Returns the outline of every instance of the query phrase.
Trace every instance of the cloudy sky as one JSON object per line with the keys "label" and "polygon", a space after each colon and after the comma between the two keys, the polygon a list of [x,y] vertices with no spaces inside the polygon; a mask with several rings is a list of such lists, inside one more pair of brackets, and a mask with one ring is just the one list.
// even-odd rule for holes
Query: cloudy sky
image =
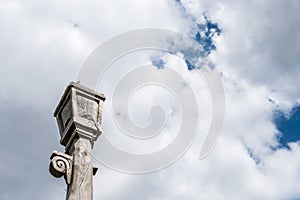
{"label": "cloudy sky", "polygon": [[[91,52],[103,42],[120,33],[140,28],[161,28],[176,31],[194,38],[206,51],[205,57],[214,65],[214,70],[221,74],[226,96],[226,117],[221,137],[212,153],[202,161],[197,158],[208,125],[210,109],[204,111],[203,122],[199,130],[199,137],[181,159],[171,166],[160,171],[147,174],[137,175],[121,173],[97,163],[100,169],[94,179],[94,199],[116,200],[123,199],[169,200],[220,199],[300,199],[300,67],[300,15],[298,11],[300,2],[296,0],[285,1],[281,0],[226,1],[202,0],[147,0],[143,1],[135,0],[119,1],[113,0],[87,1],[44,1],[30,0],[26,1],[0,0],[0,94],[1,128],[0,151],[0,199],[7,200],[28,199],[32,200],[39,199],[52,200],[65,198],[66,186],[63,179],[56,179],[48,173],[49,157],[53,150],[64,151],[63,147],[59,144],[59,135],[53,112],[67,84],[76,79],[82,65]],[[151,62],[158,67],[165,62],[176,67],[186,76],[191,75],[194,88],[201,88],[203,81],[195,82],[193,72],[187,63],[162,55],[162,58]],[[106,134],[116,125],[109,122],[109,115],[104,113],[103,129]],[[169,119],[168,128],[163,133],[171,132],[176,126],[176,119]],[[131,55],[131,61],[142,60],[143,54]],[[137,116],[142,115],[141,109],[133,108]],[[210,105],[204,94],[202,105]],[[113,79],[108,79],[108,86]],[[162,100],[167,103],[168,97]],[[123,62],[130,63],[130,59]],[[99,92],[103,86],[99,85]]]}

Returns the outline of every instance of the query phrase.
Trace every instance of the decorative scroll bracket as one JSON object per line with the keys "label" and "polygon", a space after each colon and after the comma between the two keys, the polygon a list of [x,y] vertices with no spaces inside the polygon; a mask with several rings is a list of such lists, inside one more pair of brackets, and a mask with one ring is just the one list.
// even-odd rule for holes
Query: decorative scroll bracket
{"label": "decorative scroll bracket", "polygon": [[[50,163],[49,170],[52,175],[57,178],[64,176],[65,179],[67,184],[69,185],[71,183],[72,173],[73,161],[73,157],[67,154],[56,151],[53,151],[53,152],[50,158],[51,162]],[[98,167],[95,165],[93,165],[93,174],[94,176],[97,172],[98,171]]]}
{"label": "decorative scroll bracket", "polygon": [[55,177],[58,178],[63,176],[63,174],[65,179],[68,186],[71,182],[72,172],[73,159],[72,156],[56,151],[53,151],[53,152],[50,158],[51,160],[49,168],[50,173]]}

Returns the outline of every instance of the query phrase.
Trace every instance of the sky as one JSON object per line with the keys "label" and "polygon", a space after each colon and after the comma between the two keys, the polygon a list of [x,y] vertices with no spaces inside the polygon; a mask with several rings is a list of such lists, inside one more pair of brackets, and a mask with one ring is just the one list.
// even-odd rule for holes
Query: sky
{"label": "sky", "polygon": [[[142,28],[158,28],[172,30],[189,36],[199,43],[205,51],[203,56],[220,75],[225,89],[226,103],[225,119],[221,137],[211,154],[201,161],[197,157],[211,118],[211,105],[209,97],[205,91],[203,81],[194,77],[195,70],[191,63],[161,53],[137,52],[115,63],[116,67],[142,63],[147,60],[162,71],[165,64],[171,65],[188,79],[195,91],[199,92],[201,115],[198,135],[191,147],[181,158],[172,165],[159,171],[140,175],[123,173],[114,170],[96,161],[100,169],[94,179],[94,200],[141,199],[149,200],[206,199],[300,199],[300,87],[300,56],[300,18],[299,14],[300,2],[296,0],[285,1],[281,0],[226,1],[204,0],[148,0],[140,1],[136,0],[120,1],[113,0],[89,1],[78,0],[72,1],[29,1],[0,0],[0,98],[1,124],[0,154],[1,158],[0,171],[0,199],[7,200],[28,199],[32,200],[39,199],[52,200],[65,198],[66,186],[64,180],[52,177],[48,171],[52,150],[65,151],[59,143],[59,133],[53,112],[67,84],[76,79],[82,65],[93,50],[113,36],[124,32]],[[162,134],[170,134],[165,139],[172,139],[174,131],[177,127],[178,118],[172,117],[176,110],[176,100],[162,95],[161,102],[170,109],[168,122]],[[131,107],[134,119],[143,123],[147,122],[141,105],[148,98],[147,93],[154,94],[152,87],[145,92],[137,93],[137,99]],[[106,84],[97,86],[100,92],[110,91],[119,72],[115,69],[106,80]],[[109,135],[116,126],[109,113],[105,112],[103,118],[104,133]],[[128,148],[128,143],[111,133],[112,137],[118,144]],[[131,151],[137,151],[144,145],[136,145]],[[142,149],[149,152],[154,149]]]}

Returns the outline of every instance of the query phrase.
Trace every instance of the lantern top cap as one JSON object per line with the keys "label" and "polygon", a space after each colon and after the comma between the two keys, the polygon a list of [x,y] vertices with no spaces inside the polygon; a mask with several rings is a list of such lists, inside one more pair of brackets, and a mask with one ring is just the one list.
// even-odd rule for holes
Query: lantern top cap
{"label": "lantern top cap", "polygon": [[78,90],[89,94],[90,95],[94,96],[99,99],[102,99],[103,101],[107,98],[106,97],[104,94],[97,92],[96,91],[85,86],[80,84],[80,82],[73,82],[73,81],[69,83],[63,94],[63,95],[60,100],[59,103],[54,112],[54,116],[56,116],[60,108],[64,102],[67,97],[69,92],[71,88],[74,88]]}

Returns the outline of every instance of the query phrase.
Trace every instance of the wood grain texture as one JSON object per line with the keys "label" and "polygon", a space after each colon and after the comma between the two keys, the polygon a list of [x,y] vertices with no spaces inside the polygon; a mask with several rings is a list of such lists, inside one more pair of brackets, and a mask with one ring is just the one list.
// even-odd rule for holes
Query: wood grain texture
{"label": "wood grain texture", "polygon": [[80,138],[74,143],[73,162],[73,168],[71,184],[68,187],[67,198],[65,199],[70,200],[92,200],[93,198],[93,170],[92,161],[91,148],[91,144],[90,140],[84,138]]}

